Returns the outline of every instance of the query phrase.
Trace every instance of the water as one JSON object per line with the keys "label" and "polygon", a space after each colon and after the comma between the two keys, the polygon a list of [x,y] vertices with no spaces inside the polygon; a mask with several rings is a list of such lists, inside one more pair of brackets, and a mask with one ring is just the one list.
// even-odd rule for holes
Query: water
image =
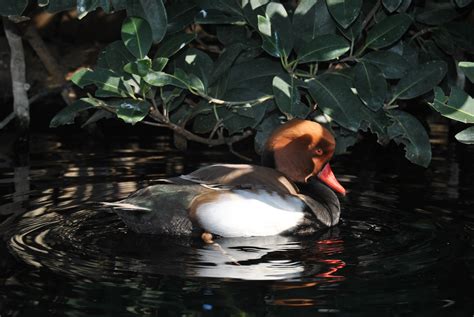
{"label": "water", "polygon": [[473,294],[474,242],[473,148],[447,142],[446,127],[433,125],[434,160],[428,171],[400,161],[400,156],[362,145],[351,154],[338,157],[332,167],[350,193],[342,200],[342,223],[333,229],[309,238],[275,237],[218,240],[218,245],[206,245],[199,240],[176,239],[136,234],[128,230],[115,215],[94,209],[93,201],[120,199],[139,188],[153,183],[153,179],[189,172],[201,166],[217,162],[238,162],[237,158],[218,151],[193,151],[185,155],[169,147],[169,138],[110,138],[105,142],[81,145],[84,137],[63,139],[47,135],[38,135],[32,140],[30,156],[21,158],[5,155],[0,157],[0,231],[3,241],[0,245],[0,316],[206,316],[312,316],[317,315],[365,316],[438,315],[472,316],[474,312]]}

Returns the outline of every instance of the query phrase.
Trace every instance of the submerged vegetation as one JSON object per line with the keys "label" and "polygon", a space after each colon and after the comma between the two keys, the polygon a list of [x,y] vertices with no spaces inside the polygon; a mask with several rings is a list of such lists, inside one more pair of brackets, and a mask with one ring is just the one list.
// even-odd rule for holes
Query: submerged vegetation
{"label": "submerged vegetation", "polygon": [[[474,63],[468,61],[474,51],[472,0],[438,1],[384,0],[366,1],[303,0],[299,1],[225,0],[164,1],[160,0],[120,1],[42,0],[36,4],[45,10],[55,12],[76,8],[80,18],[97,9],[108,13],[125,10],[127,14],[121,29],[121,40],[109,44],[100,54],[94,68],[81,68],[70,78],[76,85],[88,91],[88,95],[69,104],[52,119],[51,128],[72,123],[79,112],[91,114],[85,125],[102,119],[115,117],[131,124],[139,123],[172,129],[177,147],[185,150],[187,141],[195,141],[213,146],[227,144],[232,151],[232,144],[254,134],[257,152],[269,133],[284,120],[295,118],[310,118],[326,124],[336,135],[339,153],[354,144],[361,130],[376,134],[379,143],[386,144],[391,141],[405,145],[406,156],[412,163],[427,167],[431,160],[431,148],[427,131],[411,109],[420,104],[430,107],[448,118],[465,123],[474,123],[474,101],[465,89],[469,81],[474,83]],[[0,14],[17,21],[28,5],[28,1],[0,0]],[[455,136],[459,142],[474,143],[474,127],[470,127]]]}

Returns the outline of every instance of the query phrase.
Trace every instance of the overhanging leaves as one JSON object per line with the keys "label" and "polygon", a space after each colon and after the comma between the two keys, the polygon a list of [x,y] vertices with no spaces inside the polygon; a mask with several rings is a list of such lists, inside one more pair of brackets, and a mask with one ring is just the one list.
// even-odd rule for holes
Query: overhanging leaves
{"label": "overhanging leaves", "polygon": [[434,87],[435,95],[434,102],[430,104],[434,109],[442,114],[442,115],[451,119],[465,123],[474,123],[474,99],[465,92],[457,87],[453,87],[449,98],[445,95],[440,87]]}
{"label": "overhanging leaves", "polygon": [[459,142],[466,144],[470,144],[470,145],[474,144],[474,127],[470,127],[456,134],[455,137]]}
{"label": "overhanging leaves", "polygon": [[298,52],[298,56],[297,58],[299,63],[303,63],[324,61],[328,61],[337,58],[345,53],[350,49],[350,45],[345,39],[340,36],[332,34],[327,34],[318,36],[313,40],[302,45],[301,49]]}
{"label": "overhanging leaves", "polygon": [[288,119],[297,118],[305,118],[308,114],[310,109],[306,105],[302,103],[300,99],[301,97],[297,86],[294,77],[287,77],[275,76],[273,80],[273,90],[275,98],[276,103],[281,112],[285,114]]}
{"label": "overhanging leaves", "polygon": [[64,108],[53,117],[50,123],[50,127],[53,128],[63,125],[73,124],[74,120],[78,113],[98,106],[94,99],[88,98],[83,98],[78,100],[77,100]]}
{"label": "overhanging leaves", "polygon": [[129,51],[136,57],[142,59],[147,55],[152,43],[152,33],[150,26],[146,20],[136,17],[128,17],[122,25],[121,34],[124,44]]}
{"label": "overhanging leaves", "polygon": [[377,67],[367,63],[361,62],[363,63],[358,63],[354,69],[355,74],[354,83],[357,90],[359,96],[373,111],[377,111],[383,107],[385,99],[387,95],[387,83],[381,72]]}
{"label": "overhanging leaves", "polygon": [[334,18],[343,28],[347,28],[350,24],[356,20],[360,12],[362,5],[362,0],[326,0],[327,6],[331,14]]}
{"label": "overhanging leaves", "polygon": [[377,24],[368,31],[365,47],[369,47],[375,49],[379,49],[387,46],[392,44],[401,38],[403,34],[407,31],[412,22],[412,20],[408,14],[397,14],[388,17]]}
{"label": "overhanging leaves", "polygon": [[387,129],[389,137],[399,144],[401,143],[405,145],[406,157],[411,162],[427,168],[431,160],[431,147],[428,135],[424,127],[415,117],[408,113],[396,110],[391,110],[389,114],[393,122]]}

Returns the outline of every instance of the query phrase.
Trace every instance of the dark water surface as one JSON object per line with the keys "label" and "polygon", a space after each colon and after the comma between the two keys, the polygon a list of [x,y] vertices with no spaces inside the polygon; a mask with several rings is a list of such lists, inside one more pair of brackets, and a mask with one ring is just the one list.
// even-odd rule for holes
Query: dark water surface
{"label": "dark water surface", "polygon": [[352,154],[339,156],[334,163],[333,169],[350,193],[342,199],[342,222],[338,227],[310,238],[274,237],[218,240],[219,246],[207,245],[195,240],[179,240],[136,234],[128,230],[115,215],[94,209],[92,202],[119,199],[159,178],[188,172],[198,167],[217,162],[237,162],[236,158],[214,151],[193,151],[183,154],[169,147],[167,138],[149,138],[145,141],[134,138],[113,138],[102,144],[90,145],[85,138],[67,140],[43,134],[32,139],[30,156],[24,159],[0,153],[0,233],[3,240],[0,244],[0,316],[207,316],[310,316],[329,315],[352,316],[474,316],[474,238],[474,152],[472,148],[447,142],[446,128],[433,125],[434,160],[428,171],[403,162],[399,154],[382,156],[376,147],[358,148]]}

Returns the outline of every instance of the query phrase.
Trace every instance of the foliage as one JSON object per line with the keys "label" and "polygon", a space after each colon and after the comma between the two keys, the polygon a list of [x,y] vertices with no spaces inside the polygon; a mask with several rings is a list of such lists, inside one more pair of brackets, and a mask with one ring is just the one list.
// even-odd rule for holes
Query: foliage
{"label": "foliage", "polygon": [[[432,157],[428,134],[411,109],[414,104],[427,102],[445,117],[466,123],[474,123],[474,102],[459,84],[464,76],[472,82],[474,75],[474,63],[467,61],[474,48],[474,27],[465,20],[474,6],[470,0],[426,2],[425,6],[410,0],[305,0],[297,1],[241,0],[213,0],[173,1],[151,0],[130,1],[42,0],[37,3],[52,13],[75,6],[81,17],[98,8],[108,12],[125,9],[129,17],[123,22],[121,40],[110,44],[101,54],[94,69],[81,69],[74,74],[72,81],[81,88],[91,85],[96,87],[94,95],[79,100],[56,115],[50,126],[72,123],[76,112],[97,109],[91,121],[105,117],[108,111],[131,125],[138,122],[171,128],[178,136],[212,145],[236,141],[250,130],[256,131],[256,145],[259,149],[269,132],[283,120],[294,118],[324,119],[337,136],[339,152],[356,143],[358,131],[372,131],[383,145],[390,140],[405,145],[406,157],[413,163],[427,167]],[[0,0],[0,15],[22,14],[28,1]],[[472,127],[455,136],[461,142],[474,143]],[[209,138],[203,138],[198,134],[207,134]]]}

